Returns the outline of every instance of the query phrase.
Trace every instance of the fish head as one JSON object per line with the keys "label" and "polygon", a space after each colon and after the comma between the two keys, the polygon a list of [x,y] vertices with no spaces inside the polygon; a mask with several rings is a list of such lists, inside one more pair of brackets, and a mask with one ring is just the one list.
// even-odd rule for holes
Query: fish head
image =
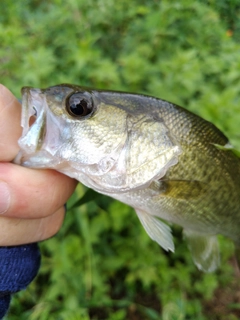
{"label": "fish head", "polygon": [[63,84],[43,89],[24,87],[22,91],[22,117],[21,124],[23,128],[22,136],[19,140],[20,151],[15,160],[16,163],[33,168],[53,168],[78,180],[87,186],[103,193],[109,193],[124,192],[148,186],[154,180],[159,179],[165,175],[169,167],[177,164],[181,148],[173,139],[161,116],[160,108],[156,107],[157,99],[150,99],[143,96],[109,91],[100,91],[67,84]]}

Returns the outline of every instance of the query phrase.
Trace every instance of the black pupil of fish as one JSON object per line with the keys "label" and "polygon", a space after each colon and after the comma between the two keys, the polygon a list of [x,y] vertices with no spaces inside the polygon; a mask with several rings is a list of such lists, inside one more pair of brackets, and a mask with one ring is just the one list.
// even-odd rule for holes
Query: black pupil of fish
{"label": "black pupil of fish", "polygon": [[89,103],[85,99],[77,98],[72,97],[72,100],[70,97],[69,102],[69,109],[73,115],[78,116],[84,116],[88,115],[91,111],[91,108],[89,108]]}

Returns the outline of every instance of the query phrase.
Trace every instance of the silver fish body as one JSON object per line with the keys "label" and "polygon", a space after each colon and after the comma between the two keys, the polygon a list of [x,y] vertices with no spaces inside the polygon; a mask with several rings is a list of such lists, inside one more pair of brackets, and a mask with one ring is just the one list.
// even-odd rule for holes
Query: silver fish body
{"label": "silver fish body", "polygon": [[33,168],[53,168],[78,180],[90,188],[126,203],[133,207],[146,231],[152,239],[156,241],[166,250],[175,251],[170,227],[160,219],[182,226],[196,265],[204,271],[214,271],[219,264],[219,252],[216,234],[222,234],[240,243],[239,227],[240,223],[240,160],[230,149],[228,140],[223,133],[210,123],[182,108],[166,101],[147,96],[120,92],[102,91],[64,84],[44,89],[23,88],[22,136],[19,141],[21,150],[15,160],[16,163]]}

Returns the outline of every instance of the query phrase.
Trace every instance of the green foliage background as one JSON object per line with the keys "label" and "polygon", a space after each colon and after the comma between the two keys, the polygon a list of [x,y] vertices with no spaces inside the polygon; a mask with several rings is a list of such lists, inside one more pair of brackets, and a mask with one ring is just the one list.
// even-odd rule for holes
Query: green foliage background
{"label": "green foliage background", "polygon": [[[59,83],[73,83],[94,87],[150,94],[180,104],[214,123],[228,135],[232,143],[240,149],[239,129],[240,121],[240,7],[238,0],[161,0],[87,0],[18,0],[2,0],[0,4],[0,81],[19,97],[21,86],[47,87]],[[68,211],[64,224],[57,236],[40,244],[43,255],[42,267],[36,280],[24,291],[15,296],[8,319],[53,320],[86,320],[93,319],[116,320],[130,319],[173,320],[238,319],[240,306],[238,280],[234,279],[233,257],[233,247],[230,241],[220,237],[222,253],[222,266],[215,274],[204,274],[197,270],[193,264],[185,243],[181,237],[181,229],[173,227],[176,245],[176,254],[168,254],[147,237],[132,208],[113,200],[96,194],[79,185],[76,192],[69,201],[69,208],[88,191],[87,197],[90,201]]]}

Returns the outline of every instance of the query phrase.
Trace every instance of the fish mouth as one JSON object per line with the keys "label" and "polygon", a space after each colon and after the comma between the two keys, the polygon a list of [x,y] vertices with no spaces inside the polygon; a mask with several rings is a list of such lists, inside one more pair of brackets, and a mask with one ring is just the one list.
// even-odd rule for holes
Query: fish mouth
{"label": "fish mouth", "polygon": [[22,91],[22,104],[21,125],[23,129],[21,138],[17,141],[21,149],[15,158],[13,163],[15,163],[30,167],[42,167],[51,161],[49,155],[45,150],[41,150],[44,140],[46,133],[46,110],[47,104],[45,95],[41,89],[32,88],[28,87],[23,87],[21,93]]}
{"label": "fish mouth", "polygon": [[41,90],[27,87],[23,87],[21,93],[22,91],[22,110],[21,121],[21,125],[23,129],[23,134],[25,137],[33,123],[34,124],[36,125],[36,120],[38,120],[38,126],[41,119],[41,117],[43,112],[44,96]]}

